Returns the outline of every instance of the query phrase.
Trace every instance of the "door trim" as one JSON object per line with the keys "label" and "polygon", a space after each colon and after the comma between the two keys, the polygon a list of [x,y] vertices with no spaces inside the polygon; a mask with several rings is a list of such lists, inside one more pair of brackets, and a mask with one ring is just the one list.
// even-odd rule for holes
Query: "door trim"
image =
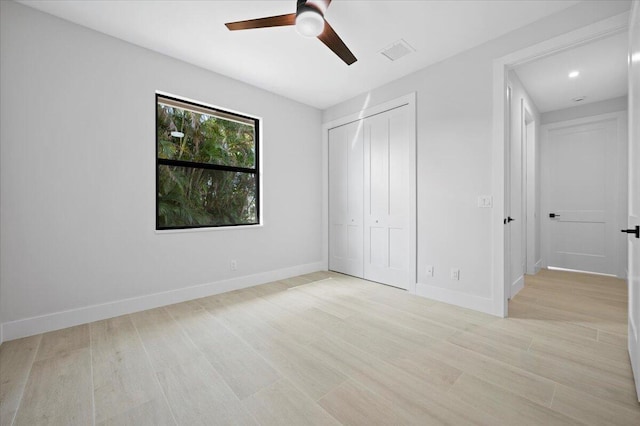
{"label": "door trim", "polygon": [[328,270],[329,248],[329,222],[328,153],[328,137],[329,129],[337,127],[407,105],[409,109],[409,137],[411,145],[410,151],[412,158],[410,162],[411,166],[409,173],[410,214],[408,231],[409,243],[409,249],[408,282],[406,286],[410,293],[416,293],[417,271],[417,170],[416,165],[417,161],[416,98],[416,91],[386,102],[370,107],[365,107],[360,111],[322,124],[322,145],[323,195],[322,218],[323,234],[322,249],[323,263]]}
{"label": "door trim", "polygon": [[500,58],[495,59],[493,65],[493,132],[492,155],[492,189],[494,200],[494,209],[492,213],[492,296],[492,314],[503,317],[508,317],[508,289],[509,281],[505,274],[505,263],[510,261],[509,253],[505,251],[505,232],[503,222],[505,215],[505,202],[506,198],[505,187],[505,167],[508,163],[505,158],[505,141],[509,140],[506,132],[505,123],[506,119],[505,96],[508,70],[513,67],[557,52],[628,30],[629,12],[620,14],[542,42],[513,52]]}

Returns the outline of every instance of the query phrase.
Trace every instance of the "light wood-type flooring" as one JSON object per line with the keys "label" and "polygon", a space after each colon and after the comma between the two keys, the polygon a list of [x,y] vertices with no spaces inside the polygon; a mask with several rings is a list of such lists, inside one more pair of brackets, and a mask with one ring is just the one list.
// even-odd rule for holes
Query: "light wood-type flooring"
{"label": "light wood-type flooring", "polygon": [[428,425],[435,424],[532,425],[640,425],[640,407],[635,392],[626,347],[626,284],[619,279],[545,270],[526,280],[526,287],[510,302],[510,319],[502,319],[411,295],[397,289],[329,272],[320,272],[241,290],[8,342],[0,345],[0,425],[209,425],[220,424],[307,425]]}

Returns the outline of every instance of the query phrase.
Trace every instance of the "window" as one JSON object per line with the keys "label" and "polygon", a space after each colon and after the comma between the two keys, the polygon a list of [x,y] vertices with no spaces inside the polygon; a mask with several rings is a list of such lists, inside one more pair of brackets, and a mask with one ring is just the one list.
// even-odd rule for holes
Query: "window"
{"label": "window", "polygon": [[259,224],[259,183],[258,138],[259,120],[233,113],[157,94],[156,101],[156,229],[160,230]]}

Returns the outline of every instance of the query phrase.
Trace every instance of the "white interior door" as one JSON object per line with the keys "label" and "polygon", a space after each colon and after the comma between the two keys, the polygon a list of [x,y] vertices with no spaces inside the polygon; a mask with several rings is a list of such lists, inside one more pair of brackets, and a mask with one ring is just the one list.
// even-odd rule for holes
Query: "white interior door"
{"label": "white interior door", "polygon": [[617,247],[619,236],[616,232],[618,204],[619,200],[617,186],[623,177],[617,165],[620,139],[618,118],[608,115],[577,120],[545,126],[543,133],[542,152],[542,185],[544,234],[546,253],[545,260],[547,266],[605,274],[617,275],[618,259]]}
{"label": "white interior door", "polygon": [[[637,230],[640,225],[640,122],[638,118],[640,114],[640,2],[636,0],[633,4],[630,29],[629,64],[629,136],[628,140],[629,152],[628,209],[628,230]],[[629,306],[628,318],[629,326],[628,331],[629,353],[633,371],[638,399],[640,400],[640,234],[628,234],[628,288]]]}
{"label": "white interior door", "polygon": [[364,171],[363,142],[362,121],[351,123],[329,130],[329,241],[330,245],[329,254],[329,269],[351,275],[363,277],[363,193]]}
{"label": "white interior door", "polygon": [[408,288],[411,251],[410,247],[411,191],[414,186],[409,182],[413,156],[410,151],[413,145],[410,140],[410,108],[404,106],[364,119],[364,151],[365,165],[364,170],[365,184],[364,203],[365,207],[364,216],[364,277],[370,280],[406,289]]}
{"label": "white interior door", "polygon": [[525,152],[525,180],[526,196],[525,205],[526,227],[526,273],[532,275],[537,273],[536,264],[539,259],[539,238],[537,237],[539,228],[538,216],[537,212],[538,206],[538,197],[537,197],[539,186],[536,180],[538,175],[536,171],[537,164],[536,123],[533,116],[532,117],[525,108],[525,142],[524,146]]}
{"label": "white interior door", "polygon": [[511,110],[511,115],[509,160],[510,164],[509,179],[509,204],[507,218],[507,223],[509,230],[509,240],[510,255],[509,274],[511,287],[509,293],[511,298],[524,287],[524,276],[526,268],[526,219],[525,210],[526,202],[525,159],[526,121],[525,117],[526,112],[523,100]]}

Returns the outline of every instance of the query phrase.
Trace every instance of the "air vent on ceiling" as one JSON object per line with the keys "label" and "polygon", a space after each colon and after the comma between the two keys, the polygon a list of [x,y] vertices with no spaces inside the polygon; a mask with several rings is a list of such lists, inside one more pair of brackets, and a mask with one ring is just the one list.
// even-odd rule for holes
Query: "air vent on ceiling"
{"label": "air vent on ceiling", "polygon": [[392,61],[394,61],[406,55],[415,51],[407,42],[402,39],[400,39],[384,49],[379,52],[385,56]]}

